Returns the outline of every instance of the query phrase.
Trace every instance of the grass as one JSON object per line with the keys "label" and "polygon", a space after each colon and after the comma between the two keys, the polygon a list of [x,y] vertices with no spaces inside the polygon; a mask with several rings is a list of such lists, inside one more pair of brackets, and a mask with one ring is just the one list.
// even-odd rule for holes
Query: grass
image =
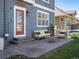
{"label": "grass", "polygon": [[66,45],[59,48],[54,51],[51,51],[46,54],[39,57],[38,59],[79,59],[79,40],[75,40],[71,42]]}
{"label": "grass", "polygon": [[72,34],[70,34],[66,35],[74,38],[79,38],[79,34],[74,34],[76,33]]}
{"label": "grass", "polygon": [[[75,40],[73,41],[72,41],[69,43],[56,49],[45,54],[37,58],[38,59],[79,59],[79,40]],[[23,59],[25,58],[16,58],[19,56],[17,55],[16,57],[12,56],[6,59],[10,59],[14,58],[12,59]],[[27,56],[25,59],[28,59]],[[20,56],[22,57],[21,54]],[[11,58],[11,57],[12,57],[12,58]]]}

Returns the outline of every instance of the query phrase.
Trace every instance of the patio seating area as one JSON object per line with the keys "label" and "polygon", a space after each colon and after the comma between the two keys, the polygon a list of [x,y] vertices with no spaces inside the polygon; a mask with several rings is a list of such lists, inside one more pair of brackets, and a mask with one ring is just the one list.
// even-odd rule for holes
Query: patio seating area
{"label": "patio seating area", "polygon": [[11,45],[8,47],[6,47],[4,51],[0,51],[0,59],[4,59],[5,58],[13,55],[22,54],[28,57],[36,57],[34,58],[41,56],[39,55],[45,54],[45,53],[50,51],[63,45],[71,41],[72,40],[74,39],[70,39],[66,38],[65,39],[61,39],[57,41],[53,41],[50,43],[48,39],[40,40],[31,41],[31,42],[24,44],[15,45]]}

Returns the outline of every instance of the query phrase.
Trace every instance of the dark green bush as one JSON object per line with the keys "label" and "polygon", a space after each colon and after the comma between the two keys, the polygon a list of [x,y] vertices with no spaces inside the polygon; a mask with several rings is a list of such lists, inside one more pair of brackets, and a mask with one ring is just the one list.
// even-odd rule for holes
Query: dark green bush
{"label": "dark green bush", "polygon": [[8,59],[28,59],[27,56],[26,56],[19,54],[17,55],[12,56],[5,58]]}
{"label": "dark green bush", "polygon": [[50,30],[52,34],[53,36],[54,34],[54,25],[52,24],[50,24]]}

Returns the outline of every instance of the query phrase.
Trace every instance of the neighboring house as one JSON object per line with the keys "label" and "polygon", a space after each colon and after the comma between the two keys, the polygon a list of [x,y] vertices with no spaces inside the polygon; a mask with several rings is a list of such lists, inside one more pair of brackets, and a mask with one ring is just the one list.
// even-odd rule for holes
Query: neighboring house
{"label": "neighboring house", "polygon": [[57,30],[62,32],[66,32],[66,31],[71,29],[71,25],[75,23],[74,22],[76,18],[75,17],[76,13],[71,14],[66,12],[62,10],[57,7],[55,9],[55,25],[57,26]]}
{"label": "neighboring house", "polygon": [[71,27],[72,30],[76,29],[79,30],[79,17],[76,17],[75,25],[74,23]]}
{"label": "neighboring house", "polygon": [[72,18],[73,16],[72,23],[72,24],[76,24],[77,20],[77,18],[75,17],[77,13],[76,10],[68,10],[70,11],[66,11],[67,15],[71,16]]}
{"label": "neighboring house", "polygon": [[79,30],[79,24],[73,24],[71,27],[72,30],[76,30],[75,29]]}
{"label": "neighboring house", "polygon": [[[50,24],[54,24],[54,13],[55,3],[54,5],[55,0],[3,0],[5,1],[1,0],[0,1],[0,36],[3,37],[4,37],[5,34],[8,34],[5,36],[9,36],[10,39],[15,38],[23,38],[21,39],[26,38],[26,39],[28,38],[32,38],[32,32],[35,30],[39,30],[46,29],[48,28]],[[4,8],[5,6],[5,10]]]}
{"label": "neighboring house", "polygon": [[79,17],[76,17],[76,19],[75,24],[79,24]]}

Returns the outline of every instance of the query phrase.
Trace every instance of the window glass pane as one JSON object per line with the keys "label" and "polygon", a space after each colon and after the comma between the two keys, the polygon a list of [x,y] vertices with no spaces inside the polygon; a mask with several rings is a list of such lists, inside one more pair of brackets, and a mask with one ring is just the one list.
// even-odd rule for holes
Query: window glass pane
{"label": "window glass pane", "polygon": [[45,13],[44,19],[47,20],[46,18],[47,18]]}
{"label": "window glass pane", "polygon": [[17,31],[22,31],[22,12],[18,12],[17,10],[17,17],[16,15],[17,19]]}
{"label": "window glass pane", "polygon": [[45,17],[46,14],[43,13],[42,16],[42,20],[45,20],[46,15]]}
{"label": "window glass pane", "polygon": [[48,20],[46,20],[46,25],[48,25]]}
{"label": "window glass pane", "polygon": [[41,20],[38,20],[38,25],[41,25]]}
{"label": "window glass pane", "polygon": [[24,25],[24,11],[16,9],[16,35],[24,34],[24,27],[23,29]]}
{"label": "window glass pane", "polygon": [[45,20],[42,20],[42,25],[45,25]]}
{"label": "window glass pane", "polygon": [[41,14],[42,13],[38,12],[38,19],[41,19]]}
{"label": "window glass pane", "polygon": [[45,18],[47,21],[48,19],[48,15],[46,13]]}

